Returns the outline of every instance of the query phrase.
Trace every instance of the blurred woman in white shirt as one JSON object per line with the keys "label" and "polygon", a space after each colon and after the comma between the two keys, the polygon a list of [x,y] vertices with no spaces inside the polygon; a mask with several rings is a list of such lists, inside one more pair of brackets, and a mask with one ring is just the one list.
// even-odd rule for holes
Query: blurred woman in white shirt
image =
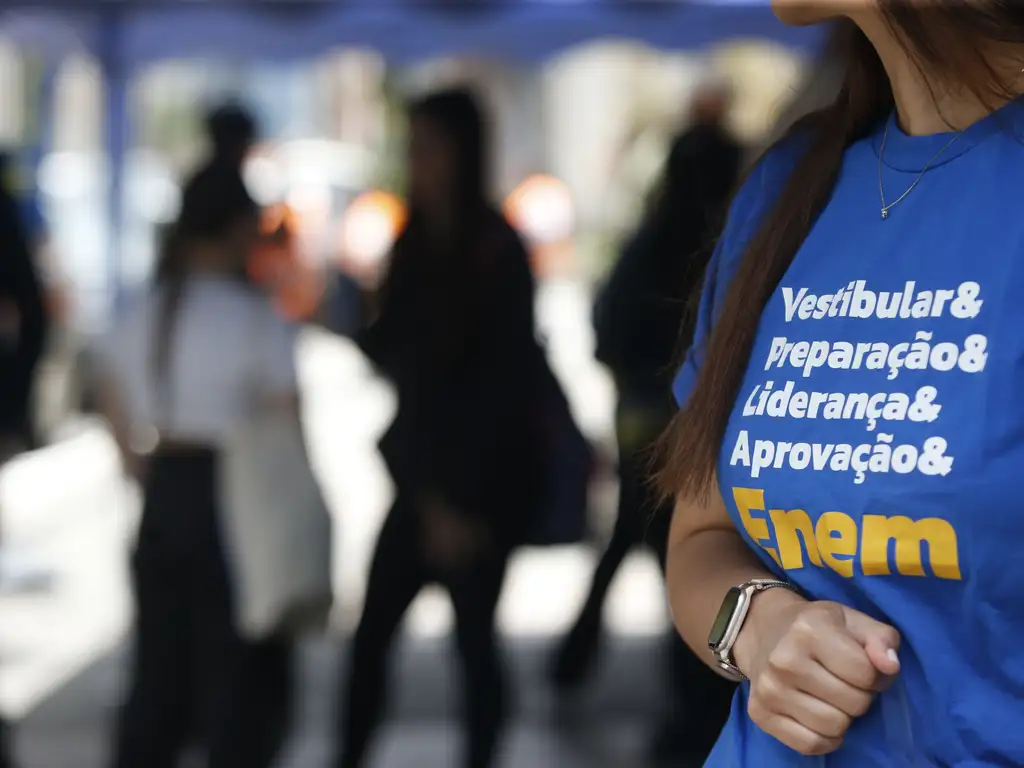
{"label": "blurred woman in white shirt", "polygon": [[200,739],[212,768],[264,768],[272,763],[285,737],[290,713],[291,643],[283,637],[254,642],[241,638],[233,621],[234,592],[223,539],[218,500],[218,456],[231,430],[258,407],[298,409],[293,328],[275,315],[269,302],[245,280],[245,264],[258,233],[258,210],[235,166],[212,162],[185,185],[180,217],[167,236],[154,289],[113,326],[100,351],[100,405],[109,420],[128,472],[140,480],[144,489],[144,506],[131,569],[136,609],[134,655],[126,700],[118,726],[112,762],[113,768],[174,768],[191,740]]}

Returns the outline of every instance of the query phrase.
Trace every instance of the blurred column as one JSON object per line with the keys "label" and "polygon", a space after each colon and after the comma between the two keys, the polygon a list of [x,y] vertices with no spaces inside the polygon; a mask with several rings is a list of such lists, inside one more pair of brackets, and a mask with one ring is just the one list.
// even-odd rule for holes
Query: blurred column
{"label": "blurred column", "polygon": [[18,50],[13,43],[0,39],[0,145],[10,146],[18,143],[21,138],[24,123],[25,89],[23,60]]}
{"label": "blurred column", "polygon": [[386,116],[382,97],[386,68],[384,61],[374,53],[359,50],[341,52],[333,56],[329,63],[332,83],[326,101],[329,106],[328,122],[330,138],[369,149],[374,150],[383,148],[386,137]]}
{"label": "blurred column", "polygon": [[483,76],[487,79],[480,91],[488,96],[494,120],[495,152],[494,168],[497,191],[503,197],[509,193],[531,173],[547,171],[544,136],[544,95],[541,73],[538,68],[527,66],[491,65]]}
{"label": "blurred column", "polygon": [[33,185],[38,186],[39,171],[43,160],[52,150],[54,137],[54,121],[56,112],[57,80],[60,67],[58,62],[48,57],[44,64],[44,68],[40,78],[36,102],[37,106],[36,131],[28,148],[28,162],[31,169]]}
{"label": "blurred column", "polygon": [[551,171],[569,186],[576,204],[581,226],[599,225],[604,223],[607,184],[617,148],[621,146],[630,129],[633,69],[631,58],[620,46],[594,45],[565,56],[551,67],[545,85],[544,106],[548,119]]}

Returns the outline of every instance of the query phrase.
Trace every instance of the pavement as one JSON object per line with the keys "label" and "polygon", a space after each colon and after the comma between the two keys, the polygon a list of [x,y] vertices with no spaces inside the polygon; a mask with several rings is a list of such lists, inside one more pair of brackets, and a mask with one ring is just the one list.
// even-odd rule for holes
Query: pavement
{"label": "pavement", "polygon": [[[0,710],[18,722],[17,749],[23,768],[90,768],[103,765],[106,739],[123,682],[125,635],[131,621],[125,559],[139,514],[137,492],[120,478],[113,443],[101,425],[83,419],[67,428],[62,442],[13,461],[0,470],[0,506],[5,547],[52,569],[55,579],[47,590],[0,597]],[[591,546],[523,551],[513,561],[499,615],[518,692],[517,719],[507,746],[507,768],[640,768],[647,727],[655,718],[661,701],[658,650],[667,623],[663,592],[655,563],[639,554],[628,559],[613,588],[605,616],[610,635],[603,665],[595,682],[571,702],[556,701],[543,683],[544,663],[554,637],[569,626],[586,590],[595,555]],[[311,332],[303,340],[300,363],[312,460],[336,519],[336,623],[331,636],[303,646],[300,718],[283,767],[324,767],[331,736],[331,714],[343,642],[359,613],[370,550],[391,496],[391,486],[374,446],[394,407],[393,395],[346,341]],[[396,698],[373,765],[386,768],[423,768],[457,765],[457,682],[446,642],[452,614],[442,593],[426,589],[410,611],[396,659]],[[596,440],[608,440],[611,427],[612,386],[591,360],[592,343],[586,321],[590,298],[573,284],[554,284],[544,288],[538,302],[541,330],[549,338],[549,352],[582,427]],[[608,522],[615,485],[609,481],[594,489],[597,527]]]}

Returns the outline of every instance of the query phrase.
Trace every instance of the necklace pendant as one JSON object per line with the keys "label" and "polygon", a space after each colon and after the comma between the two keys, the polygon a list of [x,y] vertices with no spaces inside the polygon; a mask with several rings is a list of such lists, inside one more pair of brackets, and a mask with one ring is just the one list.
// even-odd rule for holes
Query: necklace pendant
{"label": "necklace pendant", "polygon": [[888,209],[884,208],[883,208],[881,212],[883,221],[884,220],[888,219],[889,215],[889,213]]}

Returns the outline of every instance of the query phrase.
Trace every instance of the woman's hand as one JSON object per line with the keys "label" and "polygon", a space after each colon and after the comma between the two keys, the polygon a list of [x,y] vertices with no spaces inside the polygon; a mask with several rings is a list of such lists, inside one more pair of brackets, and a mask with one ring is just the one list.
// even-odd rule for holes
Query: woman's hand
{"label": "woman's hand", "polygon": [[421,509],[424,537],[424,552],[430,565],[445,572],[459,570],[479,556],[488,544],[489,538],[483,526],[450,505],[443,498],[430,494],[421,501]]}
{"label": "woman's hand", "polygon": [[751,681],[748,711],[751,720],[766,732],[802,755],[830,754],[840,746],[851,723],[869,709],[877,693],[885,689],[900,669],[897,652],[901,638],[894,628],[835,602],[809,602],[780,588],[756,597],[748,623],[741,633],[734,650],[735,663]]}

